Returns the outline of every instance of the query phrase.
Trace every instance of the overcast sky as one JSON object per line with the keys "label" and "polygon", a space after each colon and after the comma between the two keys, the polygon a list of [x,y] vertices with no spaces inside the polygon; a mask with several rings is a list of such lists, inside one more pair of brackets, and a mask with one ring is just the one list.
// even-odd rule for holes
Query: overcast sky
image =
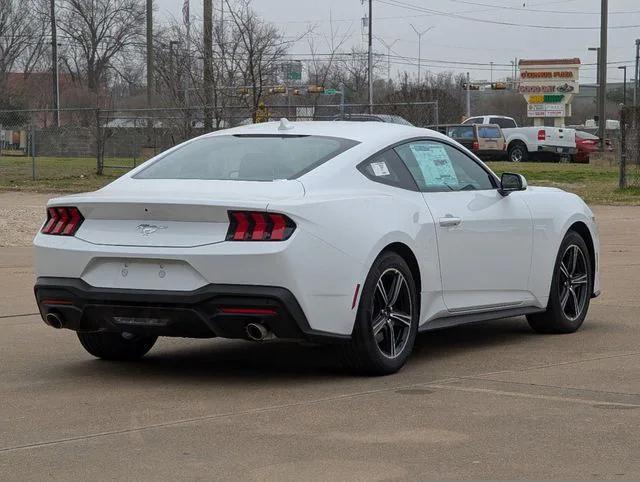
{"label": "overcast sky", "polygon": [[[434,27],[422,37],[422,57],[423,71],[439,71],[470,72],[474,81],[490,78],[490,62],[494,62],[494,80],[509,76],[510,62],[516,58],[552,58],[579,57],[584,64],[595,64],[595,52],[588,52],[586,47],[598,47],[600,35],[600,0],[374,0],[374,35],[389,45],[395,42],[391,49],[393,74],[405,70],[417,74],[418,40],[411,24],[420,31]],[[345,50],[357,45],[366,46],[360,22],[368,7],[359,0],[253,0],[254,9],[266,20],[275,24],[289,37],[295,38],[312,27],[316,49],[322,52],[332,28],[341,35],[349,35]],[[609,62],[627,62],[631,79],[635,54],[635,39],[640,37],[640,0],[610,0]],[[181,18],[182,0],[155,0],[160,18]],[[582,65],[581,83],[595,82],[595,65]],[[191,0],[192,22],[202,21],[202,0]],[[308,38],[291,47],[290,52],[303,57],[309,53]],[[619,63],[608,66],[609,82],[622,80],[622,71],[617,69]],[[388,49],[377,39],[374,44],[377,53],[387,55]],[[555,29],[531,28],[523,25],[562,27]],[[221,0],[214,0],[214,10],[219,11]],[[619,29],[614,27],[630,25],[635,27]],[[443,61],[460,63],[446,65]]]}

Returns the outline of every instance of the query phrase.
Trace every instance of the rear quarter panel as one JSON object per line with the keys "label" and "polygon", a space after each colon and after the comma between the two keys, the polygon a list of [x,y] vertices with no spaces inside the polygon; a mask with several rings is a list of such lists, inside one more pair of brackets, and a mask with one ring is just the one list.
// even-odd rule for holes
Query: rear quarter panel
{"label": "rear quarter panel", "polygon": [[[352,259],[361,267],[357,272],[341,272],[338,281],[344,288],[343,278],[348,279],[349,294],[353,295],[357,283],[362,287],[375,260],[386,247],[393,243],[401,243],[410,248],[417,260],[420,273],[421,297],[421,322],[446,309],[442,301],[441,284],[434,221],[420,193],[380,184],[368,179],[354,168],[347,169],[335,176],[330,184],[315,185],[302,180],[307,192],[304,201],[290,201],[269,204],[269,209],[290,215],[298,223],[298,228],[332,246]],[[350,305],[345,313],[353,321],[356,316]]]}

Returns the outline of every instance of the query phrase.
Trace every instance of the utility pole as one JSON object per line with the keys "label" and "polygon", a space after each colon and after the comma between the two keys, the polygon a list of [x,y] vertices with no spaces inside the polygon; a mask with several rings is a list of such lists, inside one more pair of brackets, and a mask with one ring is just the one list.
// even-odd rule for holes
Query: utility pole
{"label": "utility pole", "polygon": [[213,76],[212,66],[213,30],[213,9],[212,0],[204,0],[203,5],[203,12],[204,64],[203,76],[205,96],[204,123],[204,128],[206,132],[213,131],[212,100]]}
{"label": "utility pole", "polygon": [[146,24],[147,70],[147,107],[152,109],[153,103],[154,73],[154,60],[153,37],[153,0],[146,0]]}
{"label": "utility pole", "polygon": [[490,63],[490,83],[493,84],[493,71],[494,63],[492,60]]}
{"label": "utility pole", "polygon": [[410,25],[416,34],[418,38],[418,68],[417,81],[418,85],[420,84],[421,80],[421,40],[423,35],[435,27],[430,27],[426,29],[423,31],[418,31],[414,25],[410,23]]}
{"label": "utility pole", "polygon": [[601,32],[599,68],[600,72],[599,77],[600,77],[599,96],[598,100],[599,104],[599,113],[598,134],[601,151],[604,147],[606,132],[606,97],[607,75],[607,52],[608,30],[608,0],[601,0]]}
{"label": "utility pole", "polygon": [[368,59],[369,93],[369,113],[372,114],[373,112],[373,50],[372,52],[373,44],[372,18],[373,12],[373,0],[369,0],[368,27]]}
{"label": "utility pole", "polygon": [[51,20],[51,32],[52,54],[52,97],[54,112],[54,125],[58,128],[60,125],[60,114],[59,110],[60,106],[59,89],[59,76],[58,55],[57,32],[55,6],[55,0],[50,0]]}
{"label": "utility pole", "polygon": [[466,99],[466,117],[467,119],[471,117],[471,89],[470,78],[470,74],[471,73],[467,72]]}

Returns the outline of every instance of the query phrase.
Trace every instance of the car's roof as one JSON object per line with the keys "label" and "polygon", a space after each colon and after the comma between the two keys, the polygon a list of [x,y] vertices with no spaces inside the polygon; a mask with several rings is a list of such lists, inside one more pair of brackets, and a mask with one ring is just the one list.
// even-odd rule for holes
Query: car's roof
{"label": "car's roof", "polygon": [[289,128],[281,128],[281,122],[271,122],[255,124],[217,131],[208,135],[312,135],[345,138],[364,143],[370,142],[376,144],[381,142],[392,143],[401,141],[408,138],[423,137],[431,137],[447,139],[447,137],[435,131],[406,125],[380,122],[334,121],[304,121],[302,122],[288,122],[284,125]]}

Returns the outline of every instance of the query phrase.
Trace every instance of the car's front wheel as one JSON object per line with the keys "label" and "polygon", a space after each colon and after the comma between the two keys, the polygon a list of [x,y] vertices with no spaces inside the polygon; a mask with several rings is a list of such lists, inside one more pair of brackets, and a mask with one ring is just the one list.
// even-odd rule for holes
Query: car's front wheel
{"label": "car's front wheel", "polygon": [[108,360],[129,361],[138,359],[145,355],[155,344],[157,337],[146,337],[122,333],[95,333],[77,332],[80,342],[87,352],[96,357]]}
{"label": "car's front wheel", "polygon": [[384,375],[396,372],[404,365],[413,348],[417,331],[419,310],[415,284],[411,271],[402,257],[394,252],[384,252],[375,261],[364,284],[351,341],[345,347],[345,359],[350,367],[359,372],[374,375]]}
{"label": "car's front wheel", "polygon": [[574,231],[570,231],[565,237],[560,247],[555,266],[547,309],[546,312],[528,315],[527,319],[531,327],[538,333],[572,333],[579,329],[587,314],[593,289],[593,270],[589,250],[582,236]]}

